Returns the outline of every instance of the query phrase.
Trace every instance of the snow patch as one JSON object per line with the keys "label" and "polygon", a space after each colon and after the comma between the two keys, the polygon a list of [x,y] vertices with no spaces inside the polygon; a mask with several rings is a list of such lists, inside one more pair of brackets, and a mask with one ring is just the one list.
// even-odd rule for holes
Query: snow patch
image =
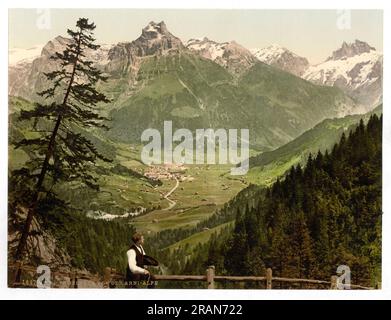
{"label": "snow patch", "polygon": [[[347,85],[354,89],[359,87],[364,84],[368,84],[377,80],[377,76],[372,77],[372,73],[375,65],[382,57],[382,54],[373,50],[372,51],[351,57],[345,58],[345,57],[338,60],[329,60],[314,66],[310,66],[303,75],[304,79],[321,84],[328,85],[332,85],[337,81],[345,80]],[[355,68],[359,68],[359,72],[353,72]]]}
{"label": "snow patch", "polygon": [[267,64],[271,64],[278,60],[284,53],[288,53],[294,58],[300,58],[298,55],[287,49],[277,44],[273,44],[269,46],[261,49],[256,48],[252,49],[250,49],[250,52],[259,60]]}
{"label": "snow patch", "polygon": [[206,38],[200,39],[191,39],[187,42],[186,47],[191,50],[201,52],[202,56],[203,56],[214,61],[217,59],[222,57],[226,48],[229,42],[219,43],[212,41],[205,37]]}

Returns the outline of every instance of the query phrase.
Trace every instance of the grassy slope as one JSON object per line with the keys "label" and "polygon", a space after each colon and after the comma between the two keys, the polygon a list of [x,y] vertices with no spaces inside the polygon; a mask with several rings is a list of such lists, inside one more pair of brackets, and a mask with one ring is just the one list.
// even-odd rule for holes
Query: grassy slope
{"label": "grassy slope", "polygon": [[372,111],[364,115],[355,115],[347,116],[343,118],[327,119],[323,121],[297,138],[283,146],[273,151],[263,153],[250,158],[250,169],[248,175],[248,181],[254,183],[262,185],[270,185],[279,176],[280,176],[293,165],[300,163],[304,163],[308,157],[310,153],[315,154],[320,150],[324,151],[331,148],[339,139],[343,132],[347,132],[360,121],[361,118],[367,121],[372,113],[380,114],[382,111],[382,105]]}

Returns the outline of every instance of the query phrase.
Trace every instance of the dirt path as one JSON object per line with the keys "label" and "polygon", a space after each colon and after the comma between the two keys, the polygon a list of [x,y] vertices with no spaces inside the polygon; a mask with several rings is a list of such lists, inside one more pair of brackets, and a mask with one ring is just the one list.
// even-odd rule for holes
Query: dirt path
{"label": "dirt path", "polygon": [[166,211],[171,210],[176,204],[176,202],[168,198],[178,187],[179,185],[179,181],[175,176],[176,184],[167,194],[166,193],[163,197],[170,203],[168,207],[161,210]]}

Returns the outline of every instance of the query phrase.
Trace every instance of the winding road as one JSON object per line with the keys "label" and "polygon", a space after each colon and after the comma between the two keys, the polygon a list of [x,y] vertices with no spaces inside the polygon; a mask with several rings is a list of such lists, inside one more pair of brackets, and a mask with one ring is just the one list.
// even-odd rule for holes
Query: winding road
{"label": "winding road", "polygon": [[170,203],[168,207],[161,210],[165,211],[170,210],[176,205],[176,202],[168,198],[178,187],[179,185],[179,180],[175,177],[174,177],[176,181],[176,185],[166,194],[162,197],[164,198]]}

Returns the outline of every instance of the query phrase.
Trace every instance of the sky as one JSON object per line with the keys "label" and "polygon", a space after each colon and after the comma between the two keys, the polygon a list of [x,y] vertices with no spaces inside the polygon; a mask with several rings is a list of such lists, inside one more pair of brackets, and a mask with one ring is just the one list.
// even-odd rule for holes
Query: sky
{"label": "sky", "polygon": [[66,35],[66,29],[74,27],[76,20],[80,17],[85,17],[95,22],[97,26],[95,33],[98,43],[114,44],[119,42],[135,40],[141,33],[142,28],[152,21],[159,22],[164,20],[169,31],[184,42],[191,38],[207,37],[212,40],[222,42],[234,40],[248,49],[265,47],[273,44],[277,44],[287,48],[299,55],[305,57],[313,64],[322,62],[335,50],[340,47],[343,41],[352,42],[357,39],[367,42],[378,50],[383,52],[383,12],[379,10],[354,10],[348,11],[326,10],[233,10],[223,9],[215,10],[207,9],[203,10],[144,9],[9,9],[9,49],[22,48],[26,49],[39,45],[43,45],[58,35]]}

